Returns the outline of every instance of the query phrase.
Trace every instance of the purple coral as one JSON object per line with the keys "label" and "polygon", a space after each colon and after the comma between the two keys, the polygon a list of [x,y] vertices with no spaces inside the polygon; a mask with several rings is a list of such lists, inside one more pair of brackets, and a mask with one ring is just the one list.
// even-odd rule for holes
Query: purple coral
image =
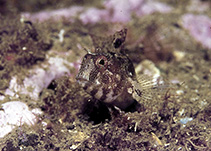
{"label": "purple coral", "polygon": [[27,18],[33,21],[37,20],[42,22],[47,20],[51,18],[55,20],[58,20],[65,17],[66,18],[70,19],[72,21],[78,16],[81,21],[85,24],[90,23],[96,23],[101,21],[110,22],[119,22],[124,23],[129,22],[131,18],[131,14],[134,13],[138,16],[141,16],[150,14],[154,12],[159,12],[164,13],[172,11],[172,7],[160,2],[156,2],[153,0],[148,1],[142,0],[107,0],[102,4],[104,7],[104,9],[100,9],[92,7],[88,8],[87,8],[80,6],[74,6],[67,8],[60,9],[51,11],[43,11],[36,13],[33,14],[29,13],[22,13],[23,17]]}
{"label": "purple coral", "polygon": [[190,14],[186,14],[182,16],[182,24],[184,28],[186,28],[195,39],[195,40],[199,42],[205,47],[211,49],[211,19],[208,17],[204,15],[196,15]]}

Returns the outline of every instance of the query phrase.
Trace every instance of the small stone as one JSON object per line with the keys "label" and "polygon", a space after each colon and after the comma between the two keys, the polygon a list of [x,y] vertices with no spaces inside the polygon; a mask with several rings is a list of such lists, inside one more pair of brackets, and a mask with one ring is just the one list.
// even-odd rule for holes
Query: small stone
{"label": "small stone", "polygon": [[185,57],[186,53],[181,51],[176,51],[178,50],[174,51],[173,50],[173,55],[176,61],[180,61]]}
{"label": "small stone", "polygon": [[143,61],[139,64],[136,66],[135,70],[137,74],[141,73],[145,74],[149,76],[151,76],[156,79],[160,77],[160,71],[155,65],[152,61],[148,60],[145,60]]}

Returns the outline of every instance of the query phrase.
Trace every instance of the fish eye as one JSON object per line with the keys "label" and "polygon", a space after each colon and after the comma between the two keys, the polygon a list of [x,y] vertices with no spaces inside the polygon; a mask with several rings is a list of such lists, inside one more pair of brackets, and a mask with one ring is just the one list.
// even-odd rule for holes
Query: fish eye
{"label": "fish eye", "polygon": [[107,64],[107,58],[105,56],[101,56],[99,57],[98,57],[96,61],[96,65],[99,67],[105,67]]}

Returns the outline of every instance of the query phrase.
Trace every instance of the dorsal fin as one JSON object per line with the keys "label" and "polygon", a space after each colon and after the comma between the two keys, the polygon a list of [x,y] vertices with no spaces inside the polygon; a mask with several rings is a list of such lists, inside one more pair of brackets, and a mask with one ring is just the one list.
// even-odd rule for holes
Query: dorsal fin
{"label": "dorsal fin", "polygon": [[120,31],[119,31],[108,37],[104,37],[98,36],[91,34],[90,35],[92,39],[94,47],[95,47],[95,52],[97,53],[102,52],[106,53],[110,52],[115,53],[121,53],[120,51],[124,42],[125,42],[127,31],[127,29],[125,28]]}

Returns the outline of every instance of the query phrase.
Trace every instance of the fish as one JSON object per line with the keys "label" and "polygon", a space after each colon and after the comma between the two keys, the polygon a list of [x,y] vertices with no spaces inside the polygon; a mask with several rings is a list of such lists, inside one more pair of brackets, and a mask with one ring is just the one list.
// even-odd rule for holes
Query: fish
{"label": "fish", "polygon": [[140,102],[144,100],[152,99],[152,90],[156,87],[156,83],[150,78],[146,76],[137,76],[135,70],[134,66],[132,62],[127,55],[122,51],[123,45],[125,41],[127,32],[127,28],[125,28],[107,37],[96,36],[91,34],[92,41],[95,48],[92,52],[87,50],[87,54],[83,58],[78,74],[77,73],[76,79],[80,86],[82,86],[84,90],[94,98],[107,104],[115,106],[123,110],[127,108],[136,101]]}

